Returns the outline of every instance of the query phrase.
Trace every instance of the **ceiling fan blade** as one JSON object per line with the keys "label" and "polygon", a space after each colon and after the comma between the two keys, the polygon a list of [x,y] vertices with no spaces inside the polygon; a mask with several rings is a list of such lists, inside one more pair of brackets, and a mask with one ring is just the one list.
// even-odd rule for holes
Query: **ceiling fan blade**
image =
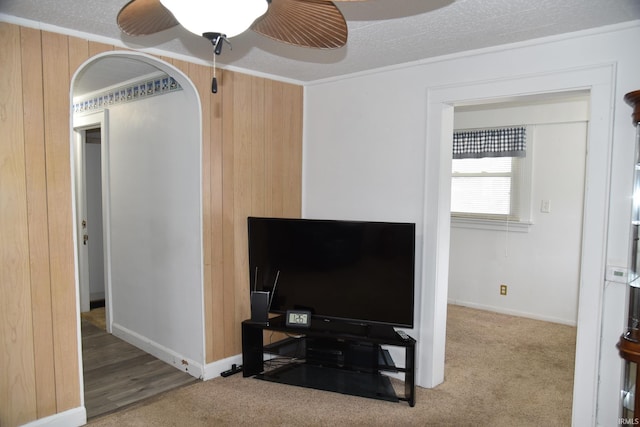
{"label": "ceiling fan blade", "polygon": [[133,36],[148,35],[171,28],[179,24],[171,12],[161,4],[159,0],[132,0],[120,10],[117,16],[117,22],[119,27],[125,34]]}
{"label": "ceiling fan blade", "polygon": [[251,29],[267,37],[290,44],[307,47],[326,49],[339,48],[346,44],[348,31],[346,22],[341,12],[331,1],[319,0],[271,0],[268,11],[254,22]]}

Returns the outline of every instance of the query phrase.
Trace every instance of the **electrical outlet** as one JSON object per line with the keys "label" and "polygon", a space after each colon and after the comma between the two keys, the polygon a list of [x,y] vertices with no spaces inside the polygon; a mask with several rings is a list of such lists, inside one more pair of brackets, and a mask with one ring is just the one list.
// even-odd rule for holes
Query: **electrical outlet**
{"label": "electrical outlet", "polygon": [[500,286],[500,295],[504,295],[503,296],[507,295],[507,285],[503,284],[501,285]]}

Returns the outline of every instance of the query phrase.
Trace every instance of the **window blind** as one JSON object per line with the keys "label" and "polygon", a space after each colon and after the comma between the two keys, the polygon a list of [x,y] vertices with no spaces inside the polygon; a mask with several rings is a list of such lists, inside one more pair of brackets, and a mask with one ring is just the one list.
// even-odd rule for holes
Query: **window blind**
{"label": "window blind", "polygon": [[490,219],[503,219],[518,220],[520,216],[519,207],[519,191],[521,178],[520,158],[507,157],[489,158],[457,159],[452,162],[452,177],[451,210],[453,215],[461,217],[468,217]]}

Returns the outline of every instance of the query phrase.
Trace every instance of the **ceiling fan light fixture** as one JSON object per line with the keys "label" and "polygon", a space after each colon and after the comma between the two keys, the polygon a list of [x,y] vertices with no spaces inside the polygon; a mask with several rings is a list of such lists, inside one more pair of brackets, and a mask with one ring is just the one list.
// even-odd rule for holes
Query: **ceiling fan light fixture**
{"label": "ceiling fan light fixture", "polygon": [[217,32],[225,35],[230,38],[235,36],[247,30],[255,20],[267,11],[268,3],[264,0],[210,0],[206,1],[198,0],[160,0],[163,6],[169,10],[185,29],[200,36],[208,32]]}

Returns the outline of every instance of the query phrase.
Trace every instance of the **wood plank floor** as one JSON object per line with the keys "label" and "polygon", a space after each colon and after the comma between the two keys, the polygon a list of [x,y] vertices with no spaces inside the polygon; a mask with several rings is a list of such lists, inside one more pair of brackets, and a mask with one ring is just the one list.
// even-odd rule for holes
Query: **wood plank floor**
{"label": "wood plank floor", "polygon": [[129,405],[169,390],[199,381],[197,379],[154,357],[110,334],[86,320],[82,318],[83,371],[84,375],[85,405],[89,419],[115,411]]}

